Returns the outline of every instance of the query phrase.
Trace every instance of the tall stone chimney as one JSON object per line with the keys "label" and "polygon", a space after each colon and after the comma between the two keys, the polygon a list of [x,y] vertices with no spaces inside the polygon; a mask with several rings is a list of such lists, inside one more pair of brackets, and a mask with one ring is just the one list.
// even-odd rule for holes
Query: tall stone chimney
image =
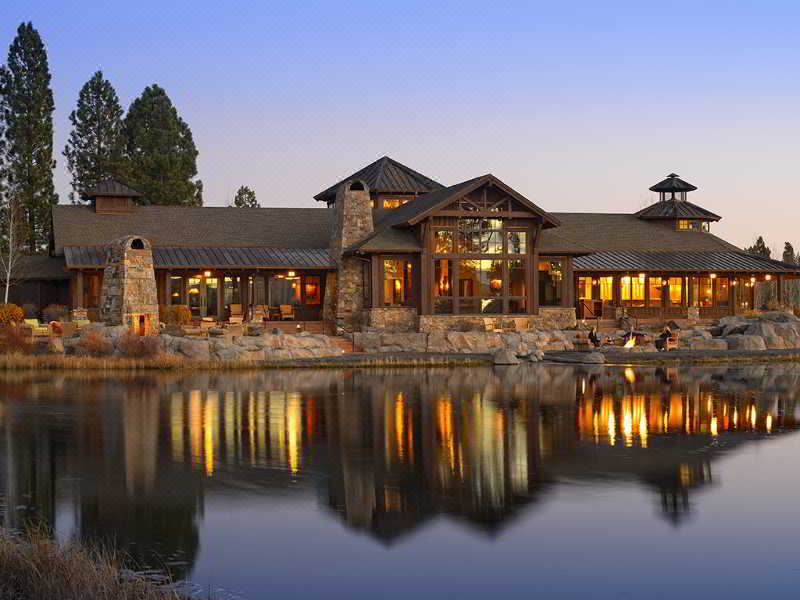
{"label": "tall stone chimney", "polygon": [[371,202],[368,186],[361,180],[351,180],[342,184],[337,191],[334,209],[335,213],[334,226],[331,238],[331,253],[338,266],[334,293],[331,297],[330,314],[337,327],[350,331],[357,329],[361,323],[361,314],[364,307],[364,286],[370,283],[364,281],[366,265],[365,260],[350,256],[344,256],[344,251],[352,245],[364,239],[373,232],[373,224]]}

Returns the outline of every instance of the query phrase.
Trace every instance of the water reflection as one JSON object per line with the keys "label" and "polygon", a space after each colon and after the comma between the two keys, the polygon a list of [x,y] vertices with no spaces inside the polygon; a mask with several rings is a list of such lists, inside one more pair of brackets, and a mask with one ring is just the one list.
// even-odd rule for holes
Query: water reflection
{"label": "water reflection", "polygon": [[677,369],[591,369],[524,365],[505,369],[283,372],[109,378],[11,374],[0,380],[0,523],[17,528],[32,520],[46,524],[62,537],[76,536],[87,542],[112,539],[142,567],[165,567],[177,578],[188,576],[198,556],[206,502],[216,496],[259,499],[257,505],[269,511],[268,499],[316,493],[323,508],[351,528],[387,544],[425,524],[433,516],[447,514],[477,531],[496,537],[525,506],[548,499],[548,492],[563,482],[636,481],[653,491],[658,513],[674,525],[684,523],[693,510],[692,491],[713,481],[713,461],[723,450],[796,429],[800,368],[795,366]]}

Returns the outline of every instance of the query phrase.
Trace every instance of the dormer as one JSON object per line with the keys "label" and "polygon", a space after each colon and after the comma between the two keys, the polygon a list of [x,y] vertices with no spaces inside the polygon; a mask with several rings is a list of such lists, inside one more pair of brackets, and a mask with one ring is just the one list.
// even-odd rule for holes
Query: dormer
{"label": "dormer", "polygon": [[99,183],[85,193],[82,197],[82,199],[91,201],[96,213],[101,214],[115,214],[131,212],[135,206],[135,199],[142,196],[139,192],[113,179],[109,179]]}
{"label": "dormer", "polygon": [[659,194],[659,201],[635,213],[638,218],[645,220],[660,221],[681,231],[710,232],[710,222],[720,221],[721,217],[687,200],[687,194],[698,189],[697,187],[683,180],[676,173],[671,173],[663,180],[648,189]]}

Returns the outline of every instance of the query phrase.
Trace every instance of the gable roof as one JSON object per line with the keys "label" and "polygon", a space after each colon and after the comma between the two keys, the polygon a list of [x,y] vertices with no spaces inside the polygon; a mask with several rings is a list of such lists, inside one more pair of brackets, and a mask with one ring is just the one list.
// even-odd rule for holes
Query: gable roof
{"label": "gable roof", "polygon": [[91,199],[99,196],[104,197],[127,197],[132,198],[141,197],[141,193],[134,189],[125,185],[114,179],[108,179],[97,184],[88,190],[82,196],[83,199]]}
{"label": "gable roof", "polygon": [[665,219],[669,220],[680,219],[696,219],[710,221],[719,221],[721,217],[695,204],[684,200],[672,199],[659,201],[635,213],[640,219]]}
{"label": "gable roof", "polygon": [[65,246],[102,246],[122,236],[139,235],[149,240],[154,246],[171,247],[229,247],[328,248],[335,211],[327,208],[252,208],[161,206],[137,206],[131,212],[116,214],[98,214],[89,206],[58,205],[53,207],[54,254],[62,254]]}
{"label": "gable roof", "polygon": [[360,180],[368,185],[370,192],[383,193],[412,194],[423,194],[443,187],[443,185],[402,164],[387,156],[383,157],[340,181],[313,197],[318,201],[333,202],[338,188],[342,183],[351,180]]}

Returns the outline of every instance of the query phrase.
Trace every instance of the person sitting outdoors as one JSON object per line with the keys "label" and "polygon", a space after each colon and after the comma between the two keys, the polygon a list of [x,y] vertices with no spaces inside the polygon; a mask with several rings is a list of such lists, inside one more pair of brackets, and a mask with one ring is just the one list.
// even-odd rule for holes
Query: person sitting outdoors
{"label": "person sitting outdoors", "polygon": [[589,333],[588,338],[591,344],[596,348],[601,346],[601,341],[598,335],[596,327],[592,327]]}
{"label": "person sitting outdoors", "polygon": [[668,349],[668,342],[672,337],[673,333],[669,326],[670,325],[665,325],[663,331],[658,337],[655,342],[656,348],[659,351],[664,351]]}

